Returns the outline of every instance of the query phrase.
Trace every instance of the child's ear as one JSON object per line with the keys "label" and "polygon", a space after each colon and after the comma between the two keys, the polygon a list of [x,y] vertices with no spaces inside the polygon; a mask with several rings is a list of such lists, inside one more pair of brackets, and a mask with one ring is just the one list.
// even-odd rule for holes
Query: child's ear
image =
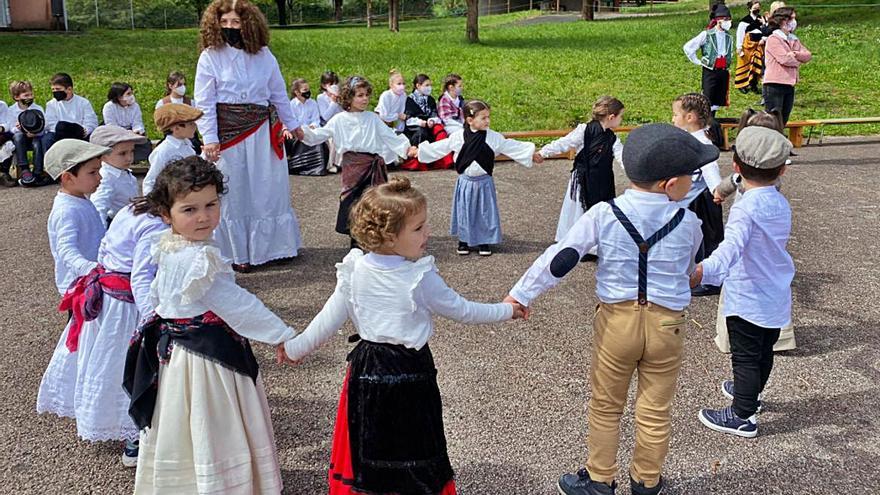
{"label": "child's ear", "polygon": [[170,212],[164,211],[159,215],[165,224],[170,225],[171,225],[171,221]]}
{"label": "child's ear", "polygon": [[786,165],[782,165],[778,177],[782,177],[786,171],[788,166]]}
{"label": "child's ear", "polygon": [[737,162],[735,161],[733,161],[733,170],[737,173],[741,175],[741,168]]}

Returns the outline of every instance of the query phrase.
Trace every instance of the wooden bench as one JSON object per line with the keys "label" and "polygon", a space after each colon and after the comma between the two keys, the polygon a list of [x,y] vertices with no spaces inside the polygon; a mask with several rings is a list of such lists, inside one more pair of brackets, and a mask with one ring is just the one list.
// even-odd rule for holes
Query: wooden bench
{"label": "wooden bench", "polygon": [[[863,118],[845,118],[823,119],[819,119],[814,121],[819,128],[820,132],[819,141],[821,145],[824,138],[824,127],[827,125],[844,125],[867,124],[880,124],[880,117],[865,117]],[[809,144],[812,136],[812,128],[810,134],[808,135],[807,144]]]}

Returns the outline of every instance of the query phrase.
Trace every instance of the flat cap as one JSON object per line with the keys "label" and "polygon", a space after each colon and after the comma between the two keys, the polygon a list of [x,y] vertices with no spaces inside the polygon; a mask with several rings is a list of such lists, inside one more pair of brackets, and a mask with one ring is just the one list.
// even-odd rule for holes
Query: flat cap
{"label": "flat cap", "polygon": [[758,126],[749,126],[740,131],[736,138],[734,150],[740,161],[746,165],[760,169],[770,169],[782,166],[790,155],[793,145],[784,135],[777,131],[769,128]]}
{"label": "flat cap", "polygon": [[119,143],[128,142],[133,142],[137,144],[143,143],[147,141],[146,137],[115,125],[103,125],[96,128],[90,136],[90,143],[107,147],[112,147]]}
{"label": "flat cap", "polygon": [[57,180],[64,172],[77,165],[98,157],[102,156],[111,152],[110,148],[93,144],[79,139],[62,139],[52,145],[50,149],[47,151],[44,159],[45,171],[51,176],[53,180]]}
{"label": "flat cap", "polygon": [[203,112],[189,105],[177,103],[169,103],[158,108],[154,113],[154,120],[156,125],[161,131],[165,132],[176,124],[190,122],[197,120],[202,117]]}
{"label": "flat cap", "polygon": [[702,143],[689,133],[669,124],[647,124],[634,129],[629,135],[623,150],[623,166],[629,179],[634,182],[652,182],[689,174],[706,164],[718,159],[720,151],[714,145]]}

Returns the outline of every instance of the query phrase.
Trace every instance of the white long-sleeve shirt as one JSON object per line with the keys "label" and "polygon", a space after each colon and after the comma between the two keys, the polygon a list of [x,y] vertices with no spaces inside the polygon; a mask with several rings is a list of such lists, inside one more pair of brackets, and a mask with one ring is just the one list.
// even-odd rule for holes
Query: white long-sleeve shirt
{"label": "white long-sleeve shirt", "polygon": [[303,103],[297,98],[295,97],[290,100],[290,107],[297,122],[296,127],[302,126],[319,127],[320,125],[320,116],[317,103],[311,99],[306,99]]}
{"label": "white long-sleeve shirt", "polygon": [[301,127],[304,134],[303,142],[308,145],[313,146],[332,138],[337,154],[341,155],[349,151],[379,154],[386,163],[391,163],[398,157],[406,157],[410,144],[406,136],[397,134],[382,121],[376,113],[367,111],[362,112],[342,112],[337,114],[321,128],[312,129],[305,126]]}
{"label": "white long-sleeve shirt", "polygon": [[167,230],[169,226],[160,218],[147,213],[135,215],[132,207],[128,206],[119,211],[103,239],[98,254],[98,261],[109,271],[129,273],[134,300],[142,317],[150,315],[154,310],[150,296],[150,287],[156,273],[156,265],[152,262],[151,250],[153,234]]}
{"label": "white long-sleeve shirt", "polygon": [[142,187],[144,195],[149,194],[152,190],[155,184],[156,179],[169,162],[196,155],[190,140],[177,138],[169,134],[151,153],[148,158],[150,165],[148,172],[144,179]]}
{"label": "white long-sleeve shirt", "polygon": [[168,231],[153,235],[152,259],[158,267],[156,275],[151,285],[151,298],[156,314],[163,318],[191,318],[211,311],[226,322],[235,332],[246,338],[268,344],[275,345],[293,338],[295,331],[270,310],[254,295],[236,284],[230,264],[222,258],[218,247],[208,242],[191,242],[176,234]]}
{"label": "white long-sleeve shirt", "polygon": [[[509,294],[526,307],[542,293],[555,286],[562,280],[552,273],[551,264],[555,256],[564,249],[571,248],[577,251],[578,260],[594,246],[598,246],[598,266],[596,276],[596,294],[600,301],[610,304],[627,301],[636,301],[638,297],[638,272],[639,248],[617,218],[607,202],[601,202],[589,209],[568,232],[562,240],[547,249],[518,281]],[[692,211],[686,210],[680,224],[649,250],[647,271],[647,301],[677,311],[686,308],[690,301],[689,274],[693,271],[694,258],[702,240],[701,222]],[[615,199],[615,203],[630,220],[644,239],[647,239],[671,220],[681,207],[665,195],[629,189]]]}
{"label": "white long-sleeve shirt", "polygon": [[112,101],[107,101],[103,107],[102,111],[104,123],[118,126],[141,134],[145,132],[141,108],[136,101],[132,105],[126,106],[122,106]]}
{"label": "white long-sleeve shirt", "polygon": [[[532,160],[535,150],[534,143],[508,139],[499,133],[488,128],[486,138],[486,143],[494,152],[496,156],[503,154],[523,166],[528,168],[532,167]],[[419,146],[418,161],[425,163],[436,161],[453,152],[456,159],[464,143],[464,129],[452,133],[447,139],[436,141],[432,143],[422,142]],[[471,177],[476,177],[488,174],[475,160],[465,169],[464,174]]]}
{"label": "white long-sleeve shirt", "polygon": [[296,121],[290,109],[285,83],[276,58],[267,47],[263,47],[257,54],[251,54],[239,49],[225,45],[219,48],[212,47],[203,50],[199,57],[195,79],[194,102],[196,107],[204,112],[203,116],[196,122],[205,144],[219,143],[216,107],[217,103],[275,105],[280,121],[289,129],[296,128]]}
{"label": "white long-sleeve shirt", "polygon": [[335,115],[343,111],[340,105],[331,99],[326,92],[322,92],[316,98],[320,117],[322,122],[326,123]]}
{"label": "white long-sleeve shirt", "polygon": [[46,105],[45,117],[46,121],[46,130],[54,133],[56,124],[61,121],[75,123],[81,125],[89,135],[98,125],[98,119],[90,102],[86,99],[78,95],[74,94],[70,100],[59,101],[54,99],[48,101]]}
{"label": "white long-sleeve shirt", "polygon": [[[700,168],[702,176],[699,180],[693,182],[689,191],[685,197],[678,203],[686,207],[700,194],[706,189],[713,193],[721,181],[720,170],[717,159],[705,165]],[[703,144],[713,144],[706,134],[706,129],[702,129],[690,133]]]}
{"label": "white long-sleeve shirt", "polygon": [[106,219],[115,217],[116,213],[130,202],[132,198],[139,196],[138,182],[130,170],[117,168],[103,161],[100,171],[102,179],[95,193],[91,194],[89,199],[98,211],[106,225]]}
{"label": "white long-sleeve shirt", "polygon": [[400,114],[405,113],[405,106],[407,98],[406,94],[397,95],[390,89],[383,92],[380,96],[375,111],[383,121],[389,124],[393,124],[393,128],[398,132],[403,132],[406,123],[399,118]]}
{"label": "white long-sleeve shirt", "polygon": [[28,108],[21,108],[17,102],[9,108],[6,114],[7,118],[4,125],[7,132],[18,133],[24,132],[21,129],[17,127],[19,115],[24,111],[30,109],[37,110],[44,113],[45,118],[45,113],[42,107],[35,103],[32,103]]}
{"label": "white long-sleeve shirt", "polygon": [[791,285],[795,270],[793,261],[786,249],[791,230],[791,209],[785,197],[772,185],[747,190],[731,207],[722,242],[709,258],[702,261],[703,273],[702,284],[723,285],[724,297],[723,312],[725,316],[738,316],[756,325],[767,328],[780,328],[789,324],[791,317]]}
{"label": "white long-sleeve shirt", "polygon": [[76,278],[88,274],[97,264],[98,249],[106,229],[99,213],[88,199],[73,196],[63,192],[58,192],[53,202],[53,206],[48,218],[47,227],[50,249],[54,259],[56,288],[62,295]]}
{"label": "white long-sleeve shirt", "polygon": [[436,314],[463,323],[477,324],[499,322],[511,319],[514,307],[507,303],[486,304],[469,301],[447,286],[435,267],[433,257],[428,256],[411,263],[400,256],[371,253],[366,255],[354,248],[337,267],[337,283],[335,291],[303,333],[284,345],[290,359],[300,359],[322,345],[350,318],[362,339],[372,342],[395,344],[418,350],[426,344],[433,333],[432,315]]}
{"label": "white long-sleeve shirt", "polygon": [[[691,62],[697,65],[703,65],[698,56],[697,53],[706,41],[707,35],[707,31],[703,30],[696,36],[687,42],[683,47],[683,51]],[[715,30],[714,34],[716,37],[718,49],[717,56],[722,57],[727,55],[727,46],[725,42],[725,36],[727,36],[727,32],[722,30]]]}
{"label": "white long-sleeve shirt", "polygon": [[[554,156],[574,150],[575,153],[579,153],[583,149],[584,143],[584,139],[587,123],[581,123],[574,129],[565,136],[553,141],[542,147],[539,152],[542,157],[546,158]],[[615,160],[623,171],[623,162],[622,157],[623,145],[618,137],[612,146],[612,150]]]}

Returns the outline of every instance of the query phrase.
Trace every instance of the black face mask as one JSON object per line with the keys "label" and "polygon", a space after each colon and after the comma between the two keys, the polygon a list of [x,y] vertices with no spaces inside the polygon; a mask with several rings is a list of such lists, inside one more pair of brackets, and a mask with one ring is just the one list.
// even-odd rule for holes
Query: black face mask
{"label": "black face mask", "polygon": [[306,91],[301,93],[301,96],[306,99],[310,99],[311,95],[311,91]]}
{"label": "black face mask", "polygon": [[53,91],[52,94],[54,99],[58,101],[62,101],[66,99],[67,98],[67,94],[65,90],[61,90],[57,91]]}
{"label": "black face mask", "polygon": [[221,28],[222,36],[223,38],[229,45],[238,48],[242,48],[243,44],[241,33],[241,29],[229,28]]}
{"label": "black face mask", "polygon": [[34,103],[34,99],[22,99],[18,101],[20,102],[19,103],[24,106],[29,106]]}

